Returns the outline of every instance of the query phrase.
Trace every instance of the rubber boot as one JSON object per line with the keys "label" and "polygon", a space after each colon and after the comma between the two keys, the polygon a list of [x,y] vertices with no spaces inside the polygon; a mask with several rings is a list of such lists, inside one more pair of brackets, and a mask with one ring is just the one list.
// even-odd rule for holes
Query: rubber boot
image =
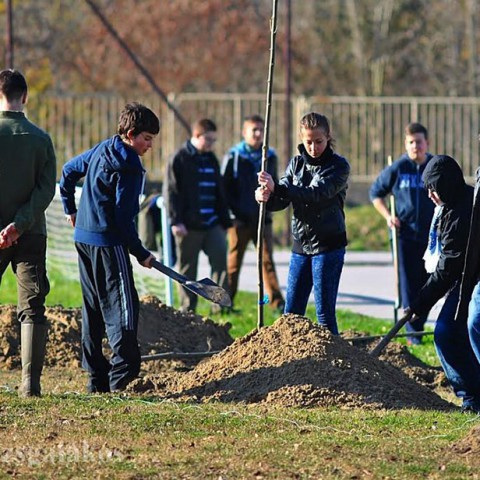
{"label": "rubber boot", "polygon": [[41,392],[40,380],[45,356],[48,328],[48,324],[21,323],[21,350],[22,372],[22,381],[19,392],[19,395],[23,397],[40,396]]}

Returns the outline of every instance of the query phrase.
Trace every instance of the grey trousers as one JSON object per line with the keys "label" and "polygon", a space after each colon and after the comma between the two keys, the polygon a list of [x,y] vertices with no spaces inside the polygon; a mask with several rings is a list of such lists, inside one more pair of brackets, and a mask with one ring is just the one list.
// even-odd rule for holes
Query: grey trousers
{"label": "grey trousers", "polygon": [[[211,269],[211,279],[226,290],[228,289],[228,284],[226,270],[227,247],[226,246],[226,232],[221,226],[217,225],[207,230],[189,230],[185,237],[176,237],[176,246],[179,272],[191,280],[197,280],[199,252],[203,251],[208,257]],[[195,311],[198,299],[196,295],[179,285],[179,291],[182,311]]]}
{"label": "grey trousers", "polygon": [[17,244],[5,249],[0,250],[0,284],[4,272],[10,264],[17,280],[17,314],[19,322],[32,323],[45,323],[45,299],[50,290],[50,287],[46,271],[46,244],[47,240],[45,236],[40,234],[24,234],[19,237]]}

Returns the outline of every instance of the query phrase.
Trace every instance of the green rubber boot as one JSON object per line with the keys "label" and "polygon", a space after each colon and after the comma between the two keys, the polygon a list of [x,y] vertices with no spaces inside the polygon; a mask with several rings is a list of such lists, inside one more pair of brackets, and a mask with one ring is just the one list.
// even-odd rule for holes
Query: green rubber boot
{"label": "green rubber boot", "polygon": [[22,372],[22,382],[19,391],[19,395],[23,397],[41,396],[41,391],[40,380],[45,356],[48,328],[48,324],[21,323],[21,350]]}

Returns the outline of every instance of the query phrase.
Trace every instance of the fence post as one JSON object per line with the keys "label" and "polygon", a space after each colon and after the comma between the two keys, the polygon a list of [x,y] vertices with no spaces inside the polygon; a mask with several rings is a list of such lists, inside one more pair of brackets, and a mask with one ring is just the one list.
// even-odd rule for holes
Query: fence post
{"label": "fence post", "polygon": [[[168,267],[172,268],[172,251],[171,232],[171,228],[164,200],[162,196],[159,196],[157,200],[157,207],[160,209],[161,213],[162,241],[162,262]],[[171,278],[165,276],[165,303],[169,306],[173,306],[173,283]]]}

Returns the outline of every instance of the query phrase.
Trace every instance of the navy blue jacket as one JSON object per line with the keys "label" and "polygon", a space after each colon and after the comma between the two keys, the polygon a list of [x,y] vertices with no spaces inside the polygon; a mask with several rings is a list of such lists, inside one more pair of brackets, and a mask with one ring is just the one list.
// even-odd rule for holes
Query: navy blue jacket
{"label": "navy blue jacket", "polygon": [[[137,153],[120,139],[119,135],[115,135],[69,161],[64,165],[60,182],[60,192],[64,208],[66,214],[77,214],[74,236],[74,241],[96,246],[125,246],[142,263],[151,253],[143,247],[135,226],[135,218],[139,211],[139,197],[143,189],[145,171]],[[75,185],[85,176],[78,212],[75,203]]]}
{"label": "navy blue jacket", "polygon": [[[255,199],[255,191],[258,186],[258,180],[257,173],[261,170],[262,154],[262,148],[255,150],[251,149],[244,140],[230,149],[223,159],[222,169],[225,191],[229,209],[233,218],[251,226],[255,226],[258,224],[259,206]],[[267,164],[266,168],[267,172],[271,174],[275,182],[278,182],[277,169],[277,157],[275,151],[269,147],[267,155]],[[267,212],[266,219],[266,223],[272,223],[271,213]]]}
{"label": "navy blue jacket", "polygon": [[372,201],[377,198],[383,198],[392,193],[395,198],[396,214],[401,223],[399,234],[401,238],[418,241],[427,245],[430,225],[434,209],[434,204],[428,197],[428,193],[424,187],[422,179],[422,174],[432,155],[427,153],[427,161],[422,165],[417,164],[405,153],[390,166],[384,169],[372,185],[369,194]]}

